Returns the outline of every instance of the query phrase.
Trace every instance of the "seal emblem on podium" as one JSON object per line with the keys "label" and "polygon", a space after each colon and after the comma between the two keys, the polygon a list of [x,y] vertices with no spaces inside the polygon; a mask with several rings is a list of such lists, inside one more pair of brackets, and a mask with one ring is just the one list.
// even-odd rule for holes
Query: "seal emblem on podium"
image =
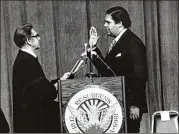
{"label": "seal emblem on podium", "polygon": [[121,104],[119,102],[113,94],[109,92],[109,89],[103,87],[98,85],[90,85],[83,87],[85,88],[81,90],[74,94],[70,99],[65,109],[65,124],[67,129],[69,133],[117,133],[122,130],[123,118],[123,112]]}

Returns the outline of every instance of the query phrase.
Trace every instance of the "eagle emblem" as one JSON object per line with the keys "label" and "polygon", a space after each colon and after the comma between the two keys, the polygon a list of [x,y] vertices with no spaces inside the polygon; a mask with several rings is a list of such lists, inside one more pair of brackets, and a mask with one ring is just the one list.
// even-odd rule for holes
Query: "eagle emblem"
{"label": "eagle emblem", "polygon": [[109,126],[111,122],[112,115],[113,115],[116,109],[117,103],[115,103],[115,104],[109,107],[102,109],[101,109],[96,105],[90,105],[89,104],[87,112],[86,110],[85,112],[82,108],[78,109],[74,109],[73,107],[68,106],[68,108],[71,113],[76,119],[79,126],[82,130],[82,131],[87,132],[94,131],[93,129],[97,128],[97,131],[101,130],[100,131],[102,132],[106,130]]}
{"label": "eagle emblem", "polygon": [[[96,90],[90,90],[89,88],[89,91],[82,90],[75,95],[73,96],[75,99],[70,100],[66,108],[66,112],[65,116],[66,126],[70,133],[108,133],[106,132],[113,133],[117,133],[120,129],[122,122],[122,114],[120,105],[116,98],[110,93],[110,95],[105,93],[109,93],[108,91],[100,89],[100,91]],[[81,91],[81,95],[79,94],[77,94],[80,93]]]}

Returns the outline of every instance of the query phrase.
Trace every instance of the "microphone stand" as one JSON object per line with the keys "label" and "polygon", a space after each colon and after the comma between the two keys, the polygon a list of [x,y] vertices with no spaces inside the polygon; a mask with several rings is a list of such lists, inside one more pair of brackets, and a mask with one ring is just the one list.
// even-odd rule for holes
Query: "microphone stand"
{"label": "microphone stand", "polygon": [[[90,61],[90,72],[85,75],[85,77],[93,79],[91,78],[95,77],[98,77],[97,74],[93,73],[92,70],[92,63]],[[92,45],[91,43],[89,44],[90,48],[90,53],[91,59],[93,59],[92,50],[93,43]],[[86,48],[85,51],[87,52]]]}
{"label": "microphone stand", "polygon": [[[77,61],[73,67],[70,72],[70,74],[74,76],[75,73],[82,67],[83,67],[83,65],[87,63],[87,55],[86,57],[80,56],[80,57]],[[87,53],[87,43],[84,44],[85,48],[85,52]]]}

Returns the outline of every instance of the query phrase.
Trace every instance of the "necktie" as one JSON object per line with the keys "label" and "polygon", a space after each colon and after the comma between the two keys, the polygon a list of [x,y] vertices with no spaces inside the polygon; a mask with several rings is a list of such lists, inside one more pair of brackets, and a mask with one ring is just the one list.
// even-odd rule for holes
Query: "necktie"
{"label": "necktie", "polygon": [[110,45],[108,52],[109,53],[112,49],[115,44],[116,44],[116,41],[114,39]]}

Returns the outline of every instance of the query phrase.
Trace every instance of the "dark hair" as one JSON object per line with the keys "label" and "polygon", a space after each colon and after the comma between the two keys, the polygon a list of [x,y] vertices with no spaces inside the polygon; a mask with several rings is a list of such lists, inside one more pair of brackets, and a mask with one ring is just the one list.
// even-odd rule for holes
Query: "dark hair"
{"label": "dark hair", "polygon": [[107,10],[106,13],[107,14],[111,15],[113,20],[116,22],[114,23],[119,23],[121,21],[124,27],[126,28],[130,27],[132,22],[131,21],[128,13],[123,7],[117,6],[115,7],[113,7]]}
{"label": "dark hair", "polygon": [[20,48],[24,45],[28,37],[29,39],[31,35],[31,29],[33,28],[32,24],[28,23],[27,23],[25,24],[24,24],[16,29],[14,35],[14,41],[16,45]]}

